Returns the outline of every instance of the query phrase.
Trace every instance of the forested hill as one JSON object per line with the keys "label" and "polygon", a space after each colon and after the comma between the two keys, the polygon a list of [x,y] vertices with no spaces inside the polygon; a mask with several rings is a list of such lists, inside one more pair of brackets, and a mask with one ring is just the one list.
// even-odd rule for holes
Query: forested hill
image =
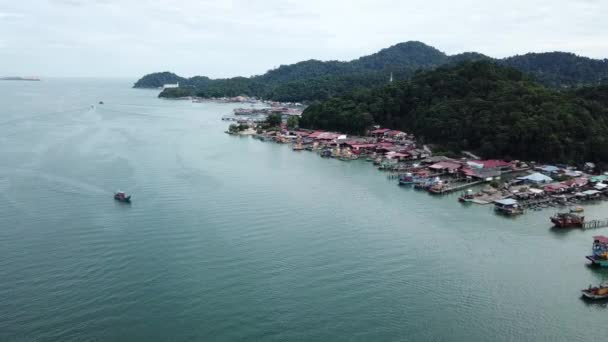
{"label": "forested hill", "polygon": [[212,79],[202,76],[184,78],[168,72],[150,74],[137,81],[133,87],[146,88],[158,88],[167,83],[179,82],[183,89],[164,91],[160,96],[172,97],[187,95],[197,95],[205,97],[247,95],[282,101],[305,101],[320,100],[343,94],[354,89],[386,85],[392,73],[395,80],[409,79],[416,71],[447,65],[453,65],[466,60],[493,60],[499,63],[511,66],[530,74],[542,84],[552,87],[574,87],[599,84],[608,81],[608,60],[596,60],[567,53],[556,52],[550,53],[533,53],[501,59],[496,59],[474,52],[465,53],[449,56],[437,49],[420,42],[405,42],[383,49],[376,53],[347,62],[310,60],[288,65],[283,65],[258,76],[223,79]]}
{"label": "forested hill", "polygon": [[486,157],[515,158],[528,160],[573,162],[590,161],[608,161],[608,87],[604,86],[565,91],[559,91],[542,86],[520,71],[489,61],[478,61],[459,64],[417,74],[410,80],[379,88],[355,91],[345,96],[309,106],[304,113],[300,123],[302,127],[332,130],[351,133],[362,133],[374,124],[415,133],[423,142],[436,144],[451,151],[472,150]]}

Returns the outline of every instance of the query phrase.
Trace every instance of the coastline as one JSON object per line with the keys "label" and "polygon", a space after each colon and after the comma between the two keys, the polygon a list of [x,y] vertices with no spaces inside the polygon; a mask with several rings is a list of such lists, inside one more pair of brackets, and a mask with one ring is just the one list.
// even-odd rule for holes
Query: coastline
{"label": "coastline", "polygon": [[459,193],[458,201],[463,205],[494,205],[494,212],[502,216],[518,216],[530,211],[538,211],[550,208],[572,212],[585,210],[580,206],[608,200],[608,173],[596,173],[594,163],[587,163],[591,168],[580,170],[573,166],[557,166],[532,162],[499,160],[494,159],[484,160],[469,152],[463,153],[462,158],[452,158],[440,155],[434,155],[428,147],[417,142],[414,135],[386,128],[377,128],[365,136],[349,136],[340,133],[301,129],[287,129],[284,122],[280,127],[265,129],[262,121],[242,119],[238,121],[242,131],[225,132],[234,135],[251,136],[262,141],[288,145],[296,152],[305,150],[317,153],[321,157],[338,159],[345,162],[359,160],[364,160],[371,163],[379,170],[387,173],[387,178],[403,187],[408,187],[437,196]]}

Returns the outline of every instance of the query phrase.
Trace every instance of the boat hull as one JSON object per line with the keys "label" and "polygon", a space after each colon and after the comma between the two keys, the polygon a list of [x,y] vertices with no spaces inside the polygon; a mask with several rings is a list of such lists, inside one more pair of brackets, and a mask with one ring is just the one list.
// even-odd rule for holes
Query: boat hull
{"label": "boat hull", "polygon": [[590,292],[586,290],[582,290],[582,295],[585,299],[594,300],[607,300],[608,298],[608,294],[604,295],[598,295],[591,293]]}
{"label": "boat hull", "polygon": [[602,267],[608,267],[608,260],[604,259],[600,259],[592,255],[588,256],[586,256],[587,259],[592,262],[592,265],[594,265]]}
{"label": "boat hull", "polygon": [[115,196],[114,199],[119,202],[126,203],[130,203],[131,201],[131,196],[126,197],[122,198],[118,196]]}

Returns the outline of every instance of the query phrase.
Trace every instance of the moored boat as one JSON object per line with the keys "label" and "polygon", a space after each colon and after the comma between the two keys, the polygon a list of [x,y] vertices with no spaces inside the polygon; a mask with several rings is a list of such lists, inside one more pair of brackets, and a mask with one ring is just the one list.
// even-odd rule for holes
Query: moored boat
{"label": "moored boat", "polygon": [[592,255],[586,256],[587,259],[591,261],[593,265],[604,267],[608,267],[608,237],[604,236],[593,236],[594,241],[592,247]]}
{"label": "moored boat", "polygon": [[509,216],[513,216],[523,214],[523,209],[519,205],[518,201],[514,199],[510,198],[506,198],[494,201],[495,206],[494,209],[497,213]]}
{"label": "moored boat", "polygon": [[466,190],[468,191],[462,193],[460,197],[458,199],[459,202],[463,203],[472,202],[475,198],[475,197],[472,190],[470,189]]}
{"label": "moored boat", "polygon": [[577,215],[573,213],[558,213],[550,218],[550,219],[554,226],[560,228],[582,228],[584,223],[584,216]]}
{"label": "moored boat", "polygon": [[409,172],[404,175],[401,175],[399,178],[399,185],[409,185],[414,184],[414,181],[415,179],[411,172],[410,174]]}
{"label": "moored boat", "polygon": [[131,199],[131,195],[129,195],[127,196],[125,192],[121,191],[117,191],[114,195],[114,199],[120,202],[130,203]]}
{"label": "moored boat", "polygon": [[599,285],[594,287],[590,285],[589,288],[582,290],[581,291],[583,297],[592,300],[597,300],[608,299],[608,284],[601,284]]}
{"label": "moored boat", "polygon": [[444,181],[440,180],[439,181],[429,187],[428,191],[432,194],[442,194],[448,191],[449,191],[449,187]]}
{"label": "moored boat", "polygon": [[584,212],[584,208],[580,206],[578,206],[569,210],[571,211],[569,212],[573,213],[577,213]]}

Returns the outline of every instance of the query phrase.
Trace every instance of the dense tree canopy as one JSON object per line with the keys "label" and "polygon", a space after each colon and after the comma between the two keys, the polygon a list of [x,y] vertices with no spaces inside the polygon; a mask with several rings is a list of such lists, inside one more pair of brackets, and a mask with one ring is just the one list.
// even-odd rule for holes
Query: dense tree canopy
{"label": "dense tree canopy", "polygon": [[424,141],[442,145],[452,151],[467,150],[477,151],[487,157],[505,157],[531,160],[572,161],[608,161],[608,87],[587,88],[574,91],[558,91],[545,88],[517,70],[490,62],[468,62],[452,67],[443,67],[436,70],[417,74],[410,80],[378,88],[354,91],[342,97],[311,105],[304,113],[300,121],[302,127],[325,129],[358,134],[375,124],[415,133]]}
{"label": "dense tree canopy", "polygon": [[[369,88],[387,84],[392,72],[395,81],[409,79],[418,70],[432,69],[441,66],[454,65],[463,61],[494,60],[489,57],[475,52],[470,52],[449,56],[434,48],[419,42],[408,42],[395,45],[368,56],[363,57],[347,62],[310,60],[288,65],[283,65],[264,74],[247,78],[241,77],[226,79],[211,79],[201,76],[183,78],[168,72],[146,75],[133,86],[158,88],[167,83],[178,83],[185,87],[192,87],[196,89],[193,93],[203,97],[216,97],[246,95],[280,101],[298,102],[328,99],[333,96],[339,96],[359,88]],[[551,53],[533,53],[495,60],[498,63],[514,67],[533,76],[537,81],[547,86],[559,88],[585,86],[608,82],[608,61],[581,57],[568,53],[555,52]],[[181,93],[166,89],[159,96],[164,97],[173,97]]]}

